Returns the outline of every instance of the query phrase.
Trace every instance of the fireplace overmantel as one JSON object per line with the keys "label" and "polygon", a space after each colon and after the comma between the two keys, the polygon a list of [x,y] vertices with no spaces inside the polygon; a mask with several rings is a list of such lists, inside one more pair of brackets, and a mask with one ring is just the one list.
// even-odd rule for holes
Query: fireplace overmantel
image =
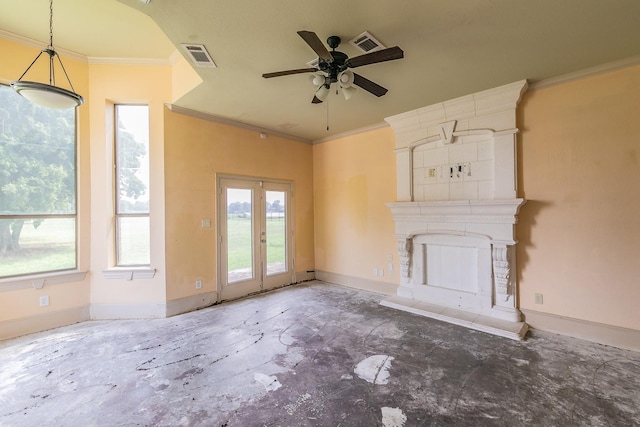
{"label": "fireplace overmantel", "polygon": [[385,300],[383,304],[515,339],[522,339],[527,330],[517,306],[517,293],[515,251],[515,226],[518,212],[525,200],[517,197],[516,140],[516,107],[527,86],[525,80],[408,112],[386,119],[396,134],[397,188],[397,202],[387,204],[394,218],[401,271],[401,282],[396,296]]}

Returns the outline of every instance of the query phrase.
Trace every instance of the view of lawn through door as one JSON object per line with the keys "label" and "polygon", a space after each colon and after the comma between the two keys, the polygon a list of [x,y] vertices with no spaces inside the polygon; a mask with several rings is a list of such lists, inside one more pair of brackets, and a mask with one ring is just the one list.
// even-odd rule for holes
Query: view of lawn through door
{"label": "view of lawn through door", "polygon": [[[287,272],[286,231],[286,192],[266,190],[263,198],[264,206],[254,210],[254,190],[243,188],[226,188],[227,214],[226,223],[227,241],[227,282],[231,283],[254,278],[256,273],[254,269],[255,262],[254,257],[254,221],[258,220],[265,222],[260,235],[261,243],[265,245],[266,257],[266,274],[271,275]],[[264,217],[258,219],[254,218],[254,212],[262,212]]]}

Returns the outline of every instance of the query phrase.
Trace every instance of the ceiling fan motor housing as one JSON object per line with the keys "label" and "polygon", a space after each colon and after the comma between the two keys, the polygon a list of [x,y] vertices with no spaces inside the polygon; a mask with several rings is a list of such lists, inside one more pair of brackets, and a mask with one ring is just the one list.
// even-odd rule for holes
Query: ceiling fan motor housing
{"label": "ceiling fan motor housing", "polygon": [[319,58],[319,62],[318,66],[320,70],[328,74],[327,79],[328,80],[327,84],[332,83],[336,83],[338,80],[338,75],[347,68],[346,62],[349,56],[341,52],[333,50],[329,53],[333,56],[333,61],[329,61]]}

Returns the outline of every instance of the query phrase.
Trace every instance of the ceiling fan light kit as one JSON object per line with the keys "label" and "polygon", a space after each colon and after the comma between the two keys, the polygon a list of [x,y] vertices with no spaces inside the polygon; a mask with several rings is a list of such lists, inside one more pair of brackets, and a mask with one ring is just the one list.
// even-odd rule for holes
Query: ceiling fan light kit
{"label": "ceiling fan light kit", "polygon": [[[41,51],[17,81],[10,82],[10,85],[15,92],[32,102],[38,105],[50,108],[65,109],[78,107],[84,103],[84,98],[75,92],[72,84],[58,54],[53,47],[53,0],[50,0],[50,12],[49,16],[50,28],[50,33],[49,46]],[[22,81],[22,79],[37,61],[43,53],[49,55],[49,84],[29,81]],[[66,78],[71,90],[64,89],[55,85],[55,63],[54,58],[57,58]]]}
{"label": "ceiling fan light kit", "polygon": [[314,73],[311,77],[311,81],[316,87],[316,92],[312,100],[314,104],[321,103],[328,97],[332,83],[339,83],[341,89],[346,100],[350,99],[356,89],[354,85],[378,97],[382,96],[387,93],[387,89],[355,73],[349,69],[366,65],[403,58],[403,52],[398,46],[374,51],[352,58],[335,49],[341,44],[341,38],[337,36],[329,36],[326,43],[332,50],[328,50],[314,32],[302,30],[297,33],[318,56],[317,66],[308,68],[288,70],[263,74],[262,77],[269,78],[302,73]]}

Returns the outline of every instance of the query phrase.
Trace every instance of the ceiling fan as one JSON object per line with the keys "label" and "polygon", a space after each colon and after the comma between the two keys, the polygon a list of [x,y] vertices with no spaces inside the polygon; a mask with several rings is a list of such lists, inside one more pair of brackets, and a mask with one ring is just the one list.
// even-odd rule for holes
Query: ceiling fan
{"label": "ceiling fan", "polygon": [[318,56],[318,66],[314,67],[288,70],[263,74],[262,78],[270,78],[288,75],[306,73],[312,73],[312,81],[317,89],[312,101],[313,104],[321,103],[325,100],[330,90],[331,84],[339,82],[341,88],[346,99],[349,99],[355,90],[353,84],[379,97],[387,93],[387,89],[351,71],[350,69],[366,65],[403,58],[403,51],[397,46],[376,51],[350,58],[342,52],[334,50],[341,44],[341,38],[337,36],[328,36],[327,43],[332,50],[328,51],[316,34],[312,32],[303,30],[296,33],[311,47]]}

